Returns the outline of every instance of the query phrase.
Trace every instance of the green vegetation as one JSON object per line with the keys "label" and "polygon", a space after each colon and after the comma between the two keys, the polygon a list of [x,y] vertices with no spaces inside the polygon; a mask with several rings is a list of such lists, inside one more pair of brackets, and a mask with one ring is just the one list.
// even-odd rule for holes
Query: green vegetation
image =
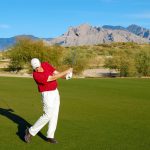
{"label": "green vegetation", "polygon": [[103,67],[117,70],[120,76],[127,77],[133,77],[150,76],[150,44],[145,44],[127,43],[120,43],[102,44],[90,46],[63,47],[57,45],[51,46],[45,45],[44,41],[34,41],[27,39],[22,38],[18,40],[17,44],[5,53],[5,56],[10,59],[9,70],[16,71],[26,68],[31,72],[30,63],[31,58],[38,57],[42,61],[47,61],[55,66],[60,70],[63,70],[69,67],[74,67],[74,74],[80,74],[84,70],[88,68],[98,68]]}
{"label": "green vegetation", "polygon": [[111,51],[108,51],[109,55],[108,56],[110,57],[106,57],[105,61],[105,65],[104,65],[106,68],[115,69],[120,73],[120,76],[126,76],[124,77],[131,76],[150,76],[150,45],[139,45],[134,43],[130,43],[124,44],[122,42],[122,47],[120,42],[120,46],[114,47],[114,50],[113,47]]}
{"label": "green vegetation", "polygon": [[[12,78],[0,77],[0,127],[1,131],[0,138],[0,146],[2,150],[33,150],[42,149],[47,150],[51,149],[56,150],[149,150],[150,144],[150,95],[149,89],[150,89],[150,79],[75,79],[67,81],[63,80],[59,80],[59,87],[61,98],[61,103],[60,112],[57,130],[55,136],[60,143],[57,145],[53,145],[45,142],[42,135],[46,135],[47,126],[41,130],[40,136],[35,136],[30,144],[26,144],[19,136],[20,134],[22,138],[25,127],[34,123],[42,113],[41,97],[37,90],[36,84],[34,83],[33,79],[21,78]],[[8,111],[8,107],[14,110],[14,112]]]}

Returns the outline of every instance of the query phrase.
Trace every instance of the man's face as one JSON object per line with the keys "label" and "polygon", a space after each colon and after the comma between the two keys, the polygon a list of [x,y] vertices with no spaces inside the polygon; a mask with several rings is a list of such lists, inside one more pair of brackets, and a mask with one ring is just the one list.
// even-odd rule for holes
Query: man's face
{"label": "man's face", "polygon": [[37,72],[43,72],[44,71],[42,67],[40,67],[42,66],[38,67],[34,70]]}

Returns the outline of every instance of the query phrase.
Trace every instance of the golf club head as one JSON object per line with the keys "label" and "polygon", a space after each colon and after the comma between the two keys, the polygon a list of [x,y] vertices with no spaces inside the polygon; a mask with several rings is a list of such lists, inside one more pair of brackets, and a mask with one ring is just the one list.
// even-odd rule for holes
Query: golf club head
{"label": "golf club head", "polygon": [[10,112],[14,112],[14,110],[10,108],[7,110]]}

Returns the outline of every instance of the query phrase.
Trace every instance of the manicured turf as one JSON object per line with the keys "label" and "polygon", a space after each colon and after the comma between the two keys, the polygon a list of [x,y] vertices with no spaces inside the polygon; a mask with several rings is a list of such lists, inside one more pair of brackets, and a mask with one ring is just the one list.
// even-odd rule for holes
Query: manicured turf
{"label": "manicured turf", "polygon": [[[60,144],[54,145],[45,142],[44,137],[46,134],[47,125],[42,129],[39,135],[35,136],[30,144],[26,144],[22,139],[25,127],[33,124],[42,113],[41,97],[37,90],[36,84],[34,83],[33,79],[0,77],[0,150],[27,150],[32,150],[50,150],[48,149],[57,150],[150,150],[150,79],[75,79],[66,81],[64,80],[59,80],[59,87],[61,98],[61,103],[59,120],[55,136],[59,143]],[[8,107],[14,110],[14,112],[9,111]]]}

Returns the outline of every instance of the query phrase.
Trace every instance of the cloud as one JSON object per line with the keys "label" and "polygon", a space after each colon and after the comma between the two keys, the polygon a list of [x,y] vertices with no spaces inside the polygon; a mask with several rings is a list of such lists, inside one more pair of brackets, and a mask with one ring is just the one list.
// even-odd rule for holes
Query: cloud
{"label": "cloud", "polygon": [[6,29],[10,28],[10,25],[4,24],[0,24],[0,29]]}
{"label": "cloud", "polygon": [[142,14],[136,14],[132,15],[133,17],[141,19],[150,19],[150,13],[144,13]]}
{"label": "cloud", "polygon": [[142,13],[128,14],[124,15],[125,17],[137,19],[150,19],[150,12],[146,12]]}

